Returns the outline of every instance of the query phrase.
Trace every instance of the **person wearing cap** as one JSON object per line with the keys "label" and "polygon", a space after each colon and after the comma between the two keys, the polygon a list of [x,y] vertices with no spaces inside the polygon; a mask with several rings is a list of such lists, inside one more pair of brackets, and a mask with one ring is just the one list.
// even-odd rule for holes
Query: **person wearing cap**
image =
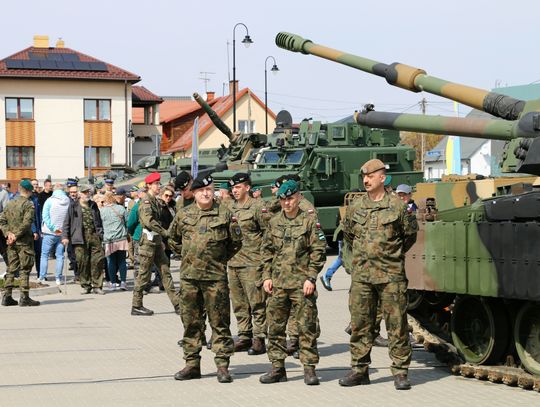
{"label": "person wearing cap", "polygon": [[105,185],[104,186],[104,192],[114,192],[114,179],[112,178],[105,178],[104,181]]}
{"label": "person wearing cap", "polygon": [[238,339],[235,343],[235,352],[248,351],[248,355],[258,355],[266,352],[265,342],[266,336],[266,297],[262,285],[262,277],[259,267],[261,259],[260,252],[263,236],[267,223],[266,216],[267,210],[263,203],[250,197],[251,180],[249,174],[240,172],[234,175],[229,182],[235,200],[229,207],[237,220],[242,232],[243,240],[242,249],[228,262],[228,275],[231,298],[234,313],[237,320],[238,332]]}
{"label": "person wearing cap", "polygon": [[177,295],[169,268],[169,260],[165,253],[162,241],[168,237],[168,231],[162,225],[160,221],[161,210],[157,200],[160,190],[160,182],[161,178],[159,172],[153,172],[144,179],[148,190],[145,198],[140,201],[138,211],[139,221],[142,227],[142,232],[139,244],[139,259],[140,267],[135,282],[133,293],[131,315],[138,316],[148,316],[153,315],[153,311],[148,309],[143,306],[143,290],[150,284],[152,270],[154,263],[158,270],[165,290],[174,308],[176,313],[179,313],[179,305]]}
{"label": "person wearing cap", "polygon": [[192,182],[192,177],[187,171],[183,171],[179,173],[175,179],[174,185],[174,189],[180,192],[180,196],[176,202],[176,213],[181,209],[190,205],[194,202],[193,192],[190,187]]}
{"label": "person wearing cap", "polygon": [[418,208],[416,204],[412,198],[412,189],[409,185],[405,184],[400,184],[396,189],[396,193],[399,197],[407,206],[408,210],[412,213],[416,212]]}
{"label": "person wearing cap", "polygon": [[[70,205],[78,201],[79,197],[79,193],[78,182],[77,180],[72,178],[67,178],[66,185],[68,196],[70,200]],[[75,282],[79,280],[79,273],[77,269],[75,252],[70,241],[67,247],[67,253],[69,261],[69,270],[74,270]]]}
{"label": "person wearing cap", "polygon": [[270,219],[261,250],[263,287],[269,296],[267,307],[268,341],[268,356],[272,366],[271,370],[259,378],[260,382],[265,384],[286,381],[285,360],[287,356],[286,337],[286,327],[289,314],[294,313],[299,331],[299,357],[304,369],[304,382],[308,385],[319,385],[319,380],[314,369],[319,360],[319,354],[317,349],[318,325],[316,298],[316,286],[317,276],[324,266],[325,260],[326,240],[315,213],[305,211],[300,208],[301,195],[298,183],[289,179],[281,185],[277,193],[282,210]]}
{"label": "person wearing cap", "polygon": [[220,203],[225,205],[229,207],[229,209],[233,202],[232,196],[231,198],[231,188],[228,182],[224,182],[219,184],[219,194],[217,198],[216,198]]}
{"label": "person wearing cap", "polygon": [[80,185],[79,188],[79,199],[70,205],[62,229],[62,243],[65,245],[72,244],[75,253],[80,283],[82,289],[81,294],[89,294],[93,291],[94,294],[104,295],[103,289],[104,265],[105,256],[102,243],[103,241],[103,226],[101,217],[98,206],[91,198],[92,189],[90,185]]}
{"label": "person wearing cap", "polygon": [[[33,186],[29,180],[22,180],[18,187],[18,196],[9,202],[0,215],[0,229],[6,238],[7,246],[7,255],[9,264],[5,278],[5,289],[1,304],[4,306],[11,306],[15,305],[24,306],[38,306],[40,303],[31,299],[29,295],[29,274],[34,263],[34,236],[32,230],[32,225],[35,215],[35,207],[31,200],[33,190]],[[20,280],[19,288],[21,292],[19,302],[12,298],[12,291],[14,287],[14,278],[18,273]]]}
{"label": "person wearing cap", "polygon": [[169,229],[171,248],[183,257],[180,268],[181,285],[180,296],[182,321],[184,328],[184,335],[182,343],[186,366],[174,375],[176,380],[189,380],[201,377],[200,362],[200,354],[202,347],[201,330],[205,323],[204,311],[206,311],[212,331],[212,350],[215,354],[214,360],[217,367],[217,379],[221,384],[233,381],[228,369],[230,358],[234,352],[234,344],[230,330],[230,311],[229,288],[227,278],[227,263],[242,247],[242,236],[241,229],[228,208],[214,200],[214,185],[211,175],[198,174],[191,186],[196,203],[178,211]]}
{"label": "person wearing cap", "polygon": [[376,312],[379,302],[382,309],[387,329],[389,344],[389,354],[392,361],[391,371],[394,376],[394,385],[397,390],[407,390],[411,387],[408,377],[408,370],[411,360],[411,349],[407,326],[407,281],[404,268],[405,253],[410,249],[416,240],[417,228],[416,218],[409,213],[404,203],[396,196],[385,191],[386,168],[383,162],[377,159],[373,159],[366,162],[361,168],[366,194],[354,200],[347,209],[342,224],[344,235],[344,242],[351,250],[351,285],[349,293],[349,304],[352,331],[350,339],[351,361],[352,370],[348,375],[339,380],[339,384],[343,386],[366,385],[370,383],[368,372],[376,322]]}
{"label": "person wearing cap", "polygon": [[261,199],[262,197],[262,191],[261,187],[257,186],[251,188],[250,193],[251,197],[257,200]]}
{"label": "person wearing cap", "polygon": [[133,246],[133,253],[134,261],[133,265],[135,269],[134,274],[135,279],[138,273],[137,269],[139,265],[139,245],[142,233],[142,227],[139,221],[138,210],[141,200],[145,199],[146,195],[146,191],[145,187],[137,189],[137,197],[134,205],[129,212],[127,223],[128,232]]}

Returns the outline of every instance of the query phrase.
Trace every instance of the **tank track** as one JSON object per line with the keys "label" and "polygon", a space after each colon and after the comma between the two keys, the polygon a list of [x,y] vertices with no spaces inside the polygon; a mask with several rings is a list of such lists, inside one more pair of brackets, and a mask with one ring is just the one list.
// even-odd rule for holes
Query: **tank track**
{"label": "tank track", "polygon": [[448,337],[444,331],[440,329],[434,321],[436,318],[426,320],[420,316],[408,314],[408,322],[412,330],[412,334],[417,344],[422,345],[426,351],[433,353],[438,361],[447,366],[450,373],[454,375],[460,375],[467,378],[475,378],[479,380],[505,384],[509,386],[540,392],[540,377],[532,375],[519,367],[511,356],[507,358],[505,365],[473,365],[468,363],[464,363],[457,350],[450,341],[443,338]]}

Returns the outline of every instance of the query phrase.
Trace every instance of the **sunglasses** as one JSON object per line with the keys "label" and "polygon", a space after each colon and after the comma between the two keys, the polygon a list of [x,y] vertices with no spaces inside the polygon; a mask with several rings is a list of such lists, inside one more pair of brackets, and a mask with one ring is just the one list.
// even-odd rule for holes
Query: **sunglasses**
{"label": "sunglasses", "polygon": [[171,194],[164,194],[163,196],[168,198],[172,198],[174,196]]}

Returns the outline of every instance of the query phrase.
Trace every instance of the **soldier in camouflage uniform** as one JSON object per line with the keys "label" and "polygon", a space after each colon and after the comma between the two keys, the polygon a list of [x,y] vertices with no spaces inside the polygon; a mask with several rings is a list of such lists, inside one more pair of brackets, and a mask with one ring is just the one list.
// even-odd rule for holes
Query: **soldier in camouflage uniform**
{"label": "soldier in camouflage uniform", "polygon": [[181,209],[190,205],[194,202],[193,193],[190,188],[192,181],[192,177],[187,171],[183,171],[176,176],[174,185],[176,190],[180,192],[180,196],[176,202],[176,213]]}
{"label": "soldier in camouflage uniform", "polygon": [[265,342],[266,336],[266,297],[262,285],[262,276],[259,269],[260,261],[260,249],[267,220],[267,210],[262,201],[258,201],[250,196],[251,180],[247,173],[236,173],[229,182],[235,201],[231,204],[230,209],[237,220],[242,232],[243,240],[242,249],[228,262],[228,272],[230,292],[234,313],[237,320],[239,340],[235,344],[235,352],[247,350],[249,355],[258,355],[266,352]]}
{"label": "soldier in camouflage uniform", "polygon": [[101,295],[105,294],[102,288],[104,272],[104,261],[105,259],[102,241],[103,237],[103,229],[101,217],[97,204],[91,200],[91,188],[87,185],[81,185],[79,188],[79,196],[78,200],[71,202],[62,229],[62,242],[65,246],[71,243],[74,249],[79,277],[82,290],[81,294],[88,294],[92,292]]}
{"label": "soldier in camouflage uniform", "polygon": [[307,385],[316,385],[320,383],[315,371],[315,366],[319,360],[317,345],[318,330],[317,326],[316,285],[317,275],[321,270],[325,261],[326,240],[314,213],[308,213],[299,208],[301,197],[298,184],[294,181],[290,180],[283,183],[278,190],[282,211],[271,219],[261,248],[264,289],[270,296],[267,306],[268,340],[268,355],[273,368],[259,379],[261,383],[275,383],[287,380],[284,362],[287,355],[286,348],[286,325],[292,310],[299,329],[300,360],[304,367],[304,380]]}
{"label": "soldier in camouflage uniform", "polygon": [[140,267],[134,284],[131,315],[140,316],[148,316],[153,315],[153,311],[148,309],[143,306],[143,289],[148,286],[151,278],[152,266],[155,264],[160,274],[162,283],[169,298],[177,313],[179,313],[179,302],[169,267],[169,261],[165,253],[165,248],[163,243],[163,239],[168,237],[168,231],[161,226],[160,217],[160,206],[157,200],[160,189],[160,174],[157,172],[153,172],[144,179],[148,189],[147,196],[140,201],[138,210],[139,220],[142,227],[142,232],[139,244],[139,259]]}
{"label": "soldier in camouflage uniform", "polygon": [[229,290],[227,280],[227,263],[242,247],[240,226],[233,220],[233,215],[226,207],[215,202],[213,179],[209,176],[200,175],[193,182],[191,188],[194,193],[196,203],[178,212],[169,229],[170,240],[175,243],[171,245],[177,252],[179,248],[182,258],[180,273],[181,281],[180,297],[182,322],[184,327],[183,349],[186,367],[175,374],[175,380],[189,380],[201,377],[200,364],[200,352],[202,347],[201,334],[204,323],[203,309],[206,311],[212,331],[212,350],[215,354],[214,360],[217,367],[217,378],[220,383],[228,383],[233,380],[228,370],[230,358],[234,352],[234,345],[230,330],[230,309]]}
{"label": "soldier in camouflage uniform", "polygon": [[[2,301],[2,306],[11,306],[15,305],[24,306],[38,306],[40,303],[29,298],[29,275],[34,263],[34,237],[32,231],[32,224],[34,220],[35,213],[35,209],[31,199],[33,187],[29,180],[22,180],[18,189],[19,193],[18,197],[8,203],[0,215],[0,228],[6,238],[7,248],[7,256],[9,263],[5,279],[5,291]],[[14,285],[14,277],[17,272],[19,275],[21,296],[19,302],[13,299],[12,292]]]}
{"label": "soldier in camouflage uniform", "polygon": [[365,385],[370,383],[368,373],[378,302],[381,305],[388,333],[389,347],[389,354],[392,361],[391,371],[394,376],[394,384],[397,390],[407,390],[411,388],[407,375],[412,353],[407,328],[407,281],[404,268],[405,253],[415,243],[417,230],[416,218],[409,213],[404,203],[397,197],[385,191],[384,182],[386,177],[384,163],[376,158],[365,163],[361,168],[364,184],[367,194],[353,201],[347,209],[343,223],[344,240],[352,248],[351,259],[351,275],[352,279],[349,297],[352,331],[350,342],[352,371],[338,382],[343,386]]}

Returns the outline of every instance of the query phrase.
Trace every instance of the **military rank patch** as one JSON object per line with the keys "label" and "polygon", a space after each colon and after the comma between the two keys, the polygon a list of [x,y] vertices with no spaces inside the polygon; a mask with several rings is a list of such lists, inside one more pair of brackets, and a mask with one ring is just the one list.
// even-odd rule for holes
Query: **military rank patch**
{"label": "military rank patch", "polygon": [[239,226],[236,226],[234,229],[234,233],[235,231],[236,235],[240,236],[241,234],[241,230]]}

